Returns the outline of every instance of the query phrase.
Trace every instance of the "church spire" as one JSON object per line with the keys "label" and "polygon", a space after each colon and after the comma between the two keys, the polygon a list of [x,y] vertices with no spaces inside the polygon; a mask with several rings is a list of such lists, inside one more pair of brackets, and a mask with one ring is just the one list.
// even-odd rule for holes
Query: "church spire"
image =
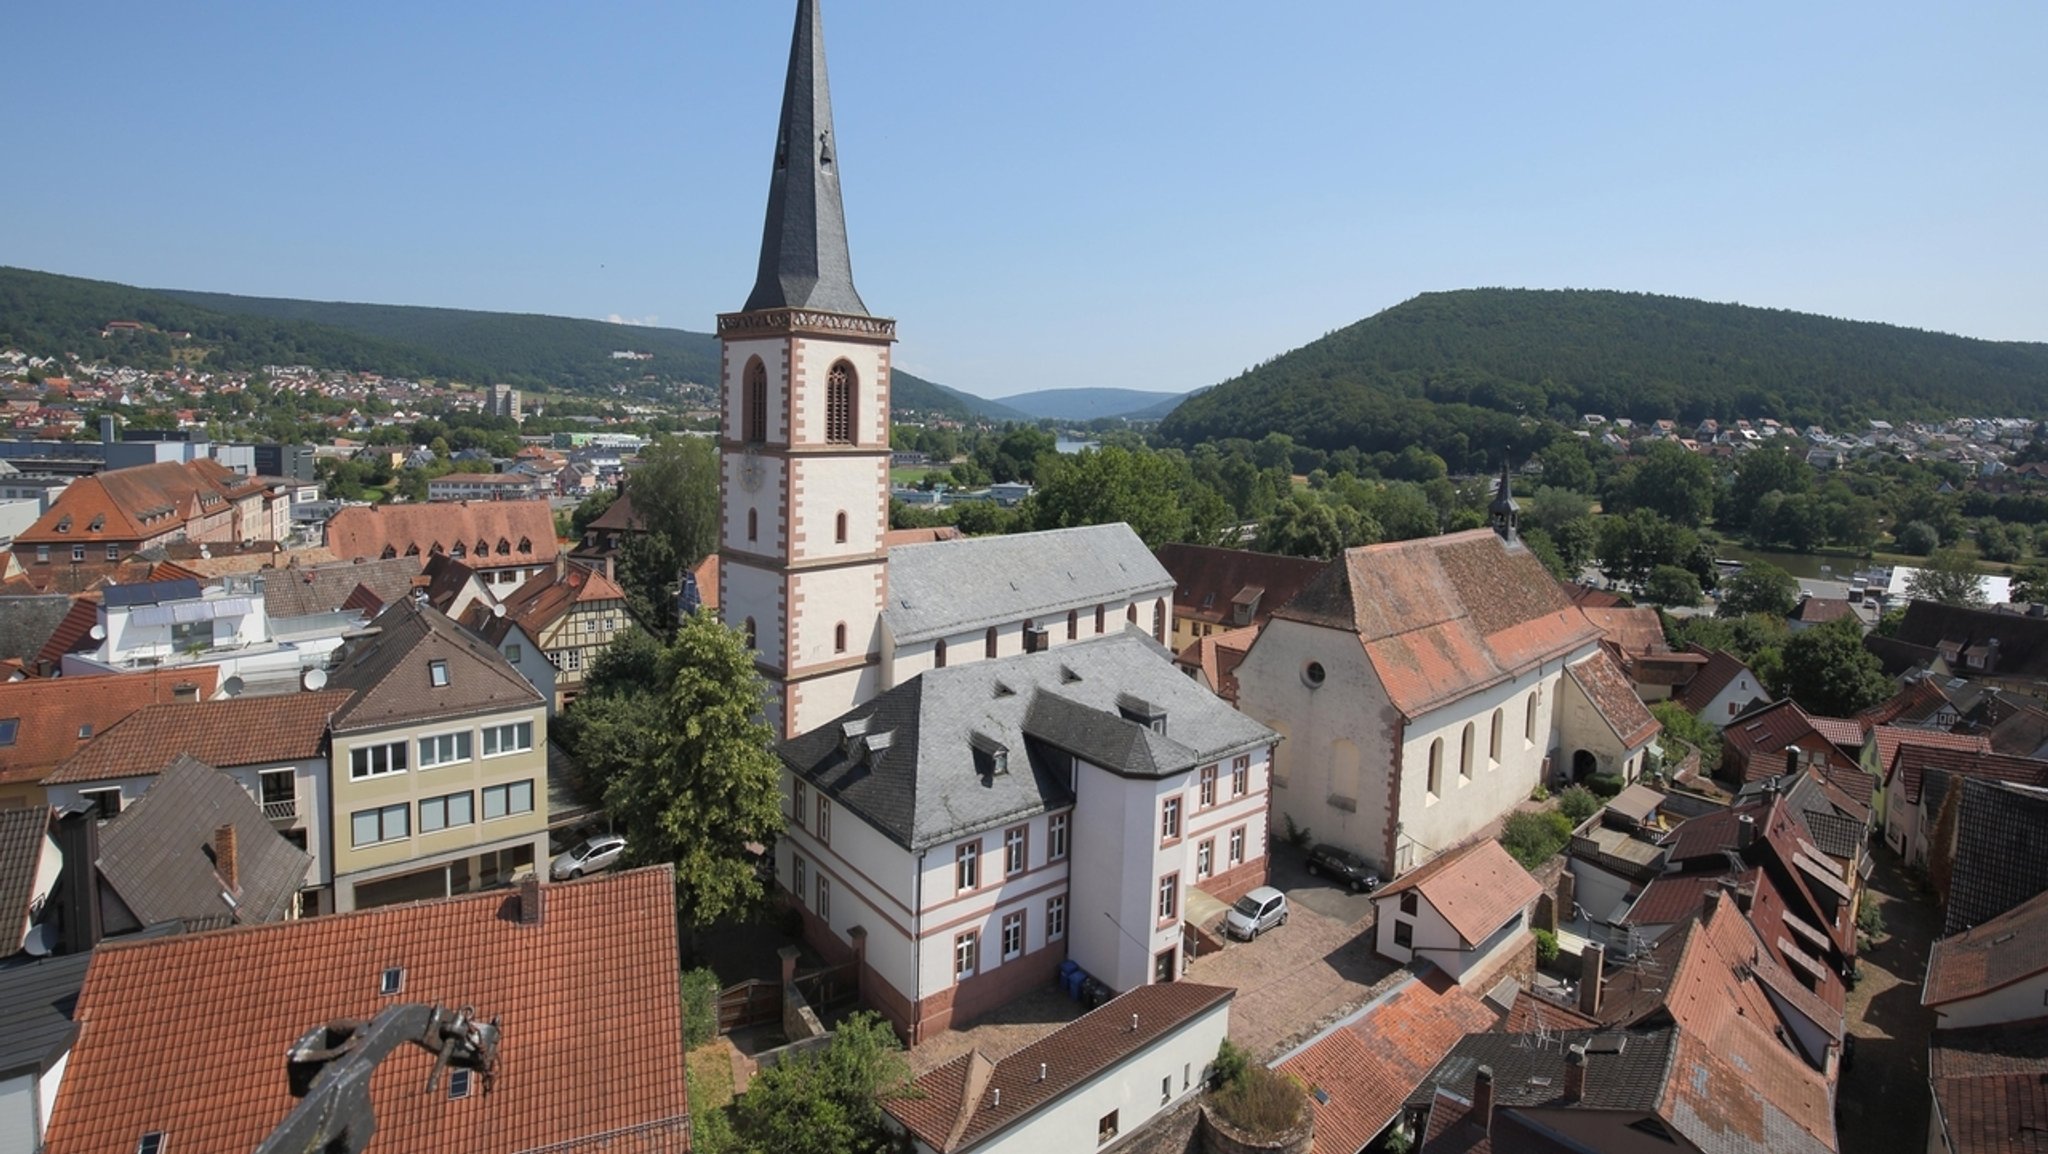
{"label": "church spire", "polygon": [[1512,543],[1516,540],[1519,520],[1519,504],[1511,492],[1510,467],[1507,459],[1504,455],[1495,498],[1489,509],[1491,522],[1496,532],[1505,540]]}
{"label": "church spire", "polygon": [[757,280],[743,311],[799,307],[862,316],[868,313],[854,286],[842,205],[821,19],[817,0],[799,0],[778,135]]}

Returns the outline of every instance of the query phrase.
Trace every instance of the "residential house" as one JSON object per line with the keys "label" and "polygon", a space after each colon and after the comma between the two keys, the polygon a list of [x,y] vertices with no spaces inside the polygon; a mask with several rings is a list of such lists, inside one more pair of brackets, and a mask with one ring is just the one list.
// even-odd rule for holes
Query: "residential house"
{"label": "residential house", "polygon": [[1945,798],[1952,792],[1955,780],[1969,778],[2048,787],[2048,760],[1994,753],[1955,735],[1928,734],[1948,741],[1911,741],[1898,746],[1888,767],[1884,792],[1884,831],[1886,843],[1910,865],[1924,865],[1929,859],[1931,838]]}
{"label": "residential house", "polygon": [[1407,975],[1392,989],[1274,1062],[1275,1068],[1312,1089],[1308,1105],[1313,1117],[1313,1149],[1328,1154],[1355,1154],[1368,1148],[1401,1117],[1404,1101],[1466,1035],[1493,1031],[1502,1022],[1502,1012],[1432,965]]}
{"label": "residential house", "polygon": [[1505,851],[1497,840],[1487,838],[1443,854],[1374,892],[1376,952],[1404,965],[1419,958],[1432,963],[1456,981],[1463,982],[1469,974],[1486,973],[1494,961],[1532,946],[1530,914],[1543,887]]}
{"label": "residential house", "polygon": [[1857,619],[1856,606],[1846,599],[1806,595],[1801,597],[1797,605],[1787,619],[1790,630],[1795,633],[1820,625],[1844,619]]}
{"label": "residential house", "polygon": [[183,540],[203,541],[286,540],[290,532],[290,500],[284,483],[274,478],[243,478],[211,458],[180,462],[163,462],[109,470],[76,479],[37,522],[15,538],[14,548],[27,564],[41,566],[117,560],[154,545]]}
{"label": "residential house", "polygon": [[599,566],[609,559],[615,562],[628,538],[648,531],[635,510],[629,495],[628,478],[621,478],[615,497],[605,510],[585,526],[581,539],[571,551],[572,559]]}
{"label": "residential house", "polygon": [[1240,709],[1282,736],[1275,772],[1275,813],[1367,858],[1388,875],[1400,874],[1473,837],[1543,783],[1573,782],[1603,771],[1634,780],[1658,728],[1601,645],[1599,631],[1566,597],[1516,535],[1518,512],[1504,480],[1492,528],[1350,550],[1275,614],[1236,670]]}
{"label": "residential house", "polygon": [[1945,1030],[2017,1022],[2041,1017],[2048,1002],[2048,892],[2042,892],[2003,913],[1935,941],[1928,961],[1922,1003],[1935,1011],[1937,1029]]}
{"label": "residential house", "polygon": [[330,721],[332,812],[324,836],[332,838],[334,909],[343,910],[481,889],[531,869],[547,855],[547,701],[495,651],[433,609],[407,598],[385,609],[372,623],[376,634],[354,644],[329,676],[328,685],[352,694]]}
{"label": "residential house", "polygon": [[442,502],[344,507],[327,524],[326,545],[340,560],[415,557],[422,561],[441,552],[466,563],[491,590],[514,588],[553,562],[557,549],[552,511],[545,500],[524,501]]}
{"label": "residential house", "polygon": [[532,474],[509,472],[505,473],[453,473],[428,479],[428,501],[436,502],[480,500],[484,501],[543,500],[553,495],[554,485]]}
{"label": "residential house", "polygon": [[[1744,711],[1722,728],[1723,753],[1720,774],[1730,782],[1743,783],[1784,774],[1806,764],[1819,764],[1828,775],[1846,780],[1852,774],[1869,778],[1861,763],[1862,726],[1854,720],[1811,716],[1789,697]],[[1860,787],[1867,798],[1872,786]]]}
{"label": "residential house", "polygon": [[1190,643],[1175,656],[1175,663],[1186,674],[1233,706],[1237,704],[1240,686],[1235,672],[1261,631],[1254,626],[1220,633],[1205,635]]}
{"label": "residential house", "polygon": [[42,779],[95,737],[138,710],[153,704],[194,703],[213,695],[216,685],[214,669],[208,668],[151,671],[82,679],[31,678],[0,683],[0,809],[16,806],[43,807],[47,801]]}
{"label": "residential house", "polygon": [[555,563],[505,596],[500,606],[473,608],[466,624],[525,676],[529,664],[545,663],[547,668],[528,681],[548,698],[551,714],[568,705],[581,691],[585,671],[621,632],[635,624],[626,607],[626,593],[611,577],[609,564],[596,569],[558,554]]}
{"label": "residential house", "polygon": [[[527,885],[513,891],[206,933],[106,944],[97,950],[77,1004],[77,1034],[47,1128],[47,1154],[118,1150],[252,1150],[294,1107],[281,1054],[301,1032],[338,1020],[366,1020],[401,1003],[466,1008],[501,1024],[500,1074],[491,1085],[456,1071],[438,1080],[433,1094],[421,1094],[435,1058],[410,1046],[394,1052],[365,1087],[366,1105],[375,1113],[376,1147],[482,1154],[516,1150],[684,1150],[689,1135],[672,874],[665,867],[559,886]],[[176,1060],[137,1060],[163,1050],[175,1038]],[[606,1034],[613,1027],[632,1029],[631,1045]]]}
{"label": "residential house", "polygon": [[1154,554],[1174,580],[1173,610],[1174,628],[1168,645],[1178,654],[1201,637],[1234,630],[1262,627],[1274,611],[1306,587],[1329,563],[1324,561],[1221,547],[1177,543],[1160,546]]}
{"label": "residential house", "polygon": [[362,626],[366,616],[346,609],[273,623],[269,615],[264,576],[239,575],[222,578],[217,586],[203,587],[193,579],[110,586],[102,592],[90,637],[61,658],[61,674],[69,679],[153,669],[209,667],[215,671],[222,693],[291,692],[328,664],[347,636]]}
{"label": "residential house", "polygon": [[1681,706],[1710,724],[1720,727],[1754,704],[1763,704],[1764,692],[1760,680],[1739,658],[1725,651],[1694,649],[1707,659],[1675,696]]}
{"label": "residential house", "polygon": [[1139,1133],[1151,1121],[1204,1090],[1217,1053],[1227,1035],[1232,989],[1189,983],[1138,986],[1009,1056],[993,1061],[976,1049],[918,1076],[912,1092],[883,1102],[889,1125],[918,1154],[990,1154],[1094,1149]]}
{"label": "residential house", "polygon": [[1601,642],[1645,703],[1668,699],[1697,676],[1709,658],[1693,650],[1675,650],[1667,643],[1658,610],[1647,607],[1621,608],[1593,608],[1581,606],[1582,613],[1601,631]]}
{"label": "residential house", "polygon": [[2019,1154],[2040,1147],[2040,1119],[2048,1116],[2048,1018],[2042,1011],[2048,996],[2048,894],[2043,892],[2004,913],[1935,942],[1928,961],[1922,1003],[1936,1014],[1936,1027],[1931,1036],[1929,1068],[1933,1104],[1927,1147],[1930,1154]]}
{"label": "residential house", "polygon": [[1120,634],[1041,652],[930,670],[778,748],[790,818],[777,849],[777,878],[803,915],[807,942],[829,959],[858,961],[862,994],[914,1042],[1049,983],[1069,958],[1115,990],[1178,978],[1189,949],[1188,890],[1197,887],[1226,903],[1266,880],[1268,770],[1275,736],[1175,673],[1149,638]]}

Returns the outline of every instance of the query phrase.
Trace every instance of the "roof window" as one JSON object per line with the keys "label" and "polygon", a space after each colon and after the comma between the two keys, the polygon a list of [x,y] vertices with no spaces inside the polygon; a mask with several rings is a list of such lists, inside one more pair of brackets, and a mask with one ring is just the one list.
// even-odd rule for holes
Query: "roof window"
{"label": "roof window", "polygon": [[452,1101],[470,1096],[472,1089],[472,1071],[465,1069],[457,1069],[450,1072],[448,1096]]}
{"label": "roof window", "polygon": [[72,520],[71,515],[67,514],[62,516],[56,526],[56,531],[60,533],[68,533],[72,525]]}
{"label": "roof window", "polygon": [[393,996],[402,992],[404,985],[405,971],[403,967],[389,967],[382,971],[379,984],[379,993],[383,996]]}
{"label": "roof window", "polygon": [[168,1133],[163,1131],[150,1131],[142,1135],[137,1144],[136,1154],[163,1154],[168,1148]]}
{"label": "roof window", "polygon": [[0,719],[0,747],[11,746],[15,743],[18,734],[19,718]]}
{"label": "roof window", "polygon": [[88,526],[88,531],[95,532],[102,530],[105,524],[105,518],[103,514],[94,515],[94,517]]}
{"label": "roof window", "polygon": [[430,685],[437,688],[449,686],[450,678],[448,666],[445,660],[436,659],[429,662]]}
{"label": "roof window", "polygon": [[81,740],[89,739],[93,734],[93,727],[91,723],[80,724],[78,731],[78,738]]}

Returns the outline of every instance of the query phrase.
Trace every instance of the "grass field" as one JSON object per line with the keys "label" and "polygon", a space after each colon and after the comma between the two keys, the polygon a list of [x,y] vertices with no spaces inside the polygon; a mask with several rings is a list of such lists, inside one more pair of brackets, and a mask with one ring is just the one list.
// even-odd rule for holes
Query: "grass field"
{"label": "grass field", "polygon": [[922,467],[891,468],[890,473],[892,484],[899,486],[915,486],[928,475],[935,475],[940,481],[948,477],[948,470]]}

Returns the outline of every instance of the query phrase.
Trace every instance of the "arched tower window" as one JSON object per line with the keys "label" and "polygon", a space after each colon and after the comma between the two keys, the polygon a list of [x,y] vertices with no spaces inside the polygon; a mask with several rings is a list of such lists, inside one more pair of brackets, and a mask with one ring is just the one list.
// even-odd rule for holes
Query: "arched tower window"
{"label": "arched tower window", "polygon": [[1099,635],[1105,633],[1105,605],[1099,604],[1095,607],[1094,616],[1094,632]]}
{"label": "arched tower window", "polygon": [[743,627],[746,644],[751,649],[757,648],[757,632],[755,618],[749,617],[744,620]]}
{"label": "arched tower window", "polygon": [[748,362],[743,375],[743,439],[749,443],[761,443],[767,441],[767,375],[763,362],[757,356]]}
{"label": "arched tower window", "polygon": [[1503,710],[1497,708],[1492,715],[1489,748],[1489,755],[1491,762],[1497,765],[1501,758],[1503,730]]}
{"label": "arched tower window", "polygon": [[1459,770],[1462,778],[1468,779],[1472,776],[1474,755],[1474,725],[1468,722],[1462,730]]}
{"label": "arched tower window", "polygon": [[1127,624],[1136,624],[1138,620],[1136,604],[1133,603],[1127,606]]}
{"label": "arched tower window", "polygon": [[836,514],[835,529],[835,543],[844,544],[848,541],[848,516],[845,511],[841,511]]}
{"label": "arched tower window", "polygon": [[935,668],[945,668],[947,663],[947,645],[945,639],[941,639],[936,642],[934,650]]}
{"label": "arched tower window", "polygon": [[992,626],[986,630],[985,639],[985,657],[993,659],[998,655],[998,632],[996,627]]}
{"label": "arched tower window", "polygon": [[1539,698],[1538,694],[1533,691],[1528,695],[1525,716],[1525,743],[1533,744],[1536,738]]}
{"label": "arched tower window", "polygon": [[751,542],[758,540],[758,509],[749,509],[747,513],[747,540]]}
{"label": "arched tower window", "polygon": [[826,430],[827,442],[837,444],[855,444],[854,404],[856,383],[854,368],[844,360],[833,363],[828,376]]}
{"label": "arched tower window", "polygon": [[1438,796],[1442,793],[1443,742],[1440,737],[1432,741],[1429,752],[1427,778],[1427,791],[1432,796]]}
{"label": "arched tower window", "polygon": [[842,654],[847,651],[847,626],[845,622],[841,622],[835,625],[834,634],[834,652]]}
{"label": "arched tower window", "polygon": [[1156,642],[1164,644],[1166,640],[1166,631],[1165,627],[1166,615],[1163,600],[1155,603],[1153,617],[1153,632]]}

